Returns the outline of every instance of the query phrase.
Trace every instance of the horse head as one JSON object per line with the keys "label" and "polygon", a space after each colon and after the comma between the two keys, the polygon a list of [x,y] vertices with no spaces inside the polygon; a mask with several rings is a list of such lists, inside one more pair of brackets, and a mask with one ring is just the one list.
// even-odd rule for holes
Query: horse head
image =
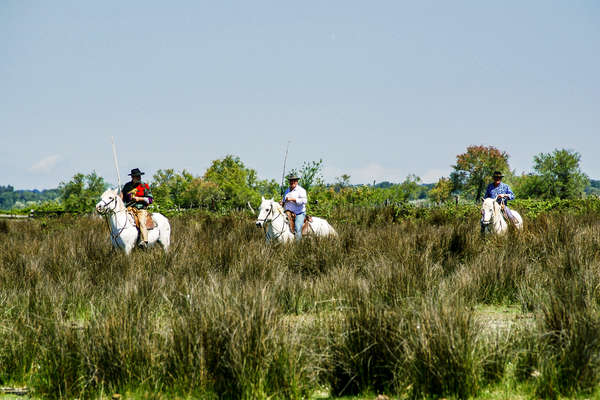
{"label": "horse head", "polygon": [[102,195],[100,201],[96,205],[96,211],[100,214],[104,214],[113,213],[123,208],[123,203],[119,195],[115,190],[110,189],[105,191]]}
{"label": "horse head", "polygon": [[483,200],[481,211],[481,216],[482,214],[481,223],[484,225],[488,225],[492,222],[494,217],[495,217],[497,204],[495,200],[491,198],[487,198]]}
{"label": "horse head", "polygon": [[279,204],[274,201],[274,200],[261,197],[261,203],[259,208],[258,215],[256,222],[257,227],[263,227],[266,222],[272,221],[278,212],[280,208]]}

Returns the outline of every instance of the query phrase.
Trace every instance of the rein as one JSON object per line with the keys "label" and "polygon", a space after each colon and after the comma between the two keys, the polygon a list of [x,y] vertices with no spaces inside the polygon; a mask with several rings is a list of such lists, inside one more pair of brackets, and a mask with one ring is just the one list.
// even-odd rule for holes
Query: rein
{"label": "rein", "polygon": [[[258,222],[262,222],[263,224],[263,230],[265,233],[265,235],[268,235],[266,223],[267,225],[267,222],[270,222],[272,227],[272,222],[276,220],[280,217],[283,217],[283,214],[279,213],[273,218],[272,219],[268,221],[268,217],[272,214],[274,214],[274,210],[272,205],[271,207],[265,218],[261,219],[257,219]],[[277,235],[273,238],[277,239],[282,236],[285,231],[285,229],[284,229]]]}
{"label": "rein", "polygon": [[[493,202],[490,219],[487,222],[482,219],[481,222],[481,229],[482,233],[488,229],[493,229],[499,232],[501,231],[502,222],[506,223],[506,222],[502,214],[502,206],[497,202],[498,196]],[[502,204],[504,205],[505,199],[501,199]],[[496,227],[499,223],[500,227]],[[483,215],[483,209],[482,212]]]}
{"label": "rein", "polygon": [[[116,240],[127,226],[127,214],[126,216],[124,225],[120,228],[117,228],[118,233],[114,234],[111,228],[109,220],[110,218],[109,214],[115,214],[120,211],[115,211],[115,209],[117,204],[115,196],[111,201],[107,202],[103,200],[104,204],[104,209],[108,211],[99,212],[104,218],[111,237],[112,241],[116,243]],[[108,207],[114,200],[116,206],[108,208]],[[125,208],[122,212],[127,213]],[[116,226],[116,220],[115,223]]]}

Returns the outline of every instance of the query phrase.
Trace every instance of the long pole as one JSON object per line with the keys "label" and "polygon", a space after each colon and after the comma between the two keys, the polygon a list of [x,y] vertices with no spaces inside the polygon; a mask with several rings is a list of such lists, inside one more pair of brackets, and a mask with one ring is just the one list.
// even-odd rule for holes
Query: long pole
{"label": "long pole", "polygon": [[281,184],[281,196],[283,196],[285,190],[284,187],[285,177],[286,165],[289,147],[291,141],[289,140],[288,140],[286,149],[283,167],[282,179]]}
{"label": "long pole", "polygon": [[118,164],[115,142],[114,141],[114,137],[111,136],[112,146],[114,160],[117,174],[118,182],[118,193],[122,192],[121,191],[121,182]]}

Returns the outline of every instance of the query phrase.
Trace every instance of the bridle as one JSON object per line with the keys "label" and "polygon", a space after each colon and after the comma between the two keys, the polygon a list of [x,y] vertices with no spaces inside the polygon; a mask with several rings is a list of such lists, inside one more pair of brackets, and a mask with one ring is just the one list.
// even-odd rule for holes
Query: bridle
{"label": "bridle", "polygon": [[[274,214],[274,210],[273,203],[272,203],[269,211],[263,219],[257,219],[257,222],[261,222],[262,224],[263,230],[266,236],[268,234],[267,231],[266,223],[270,221],[271,223],[276,220],[280,217],[284,217],[282,213],[278,213],[275,217],[268,221],[269,215]],[[275,236],[273,238],[278,239],[284,233],[284,229],[282,232]]]}
{"label": "bridle", "polygon": [[[116,196],[111,199],[111,200],[107,202],[103,199],[100,200],[103,202],[102,208],[106,211],[98,211],[99,214],[105,216],[109,214],[110,212],[115,213],[116,213],[115,209],[117,204],[116,201]],[[109,208],[108,207],[112,202],[116,202],[114,206]]]}
{"label": "bridle", "polygon": [[[501,206],[497,203],[498,197],[496,197],[493,201],[492,205],[492,209],[490,211],[490,219],[487,221],[484,220],[485,212],[482,208],[482,217],[481,224],[482,232],[489,227],[492,223],[495,224],[497,219],[503,220],[501,212]],[[505,203],[506,200],[502,197],[500,202]]]}
{"label": "bridle", "polygon": [[[118,232],[115,235],[110,227],[109,217],[110,213],[115,214],[119,211],[116,211],[117,201],[117,196],[115,195],[111,200],[107,202],[103,199],[100,200],[103,202],[102,209],[105,211],[98,211],[98,213],[104,217],[106,223],[113,242],[116,242],[117,237],[119,237],[123,231],[127,226],[127,216],[123,227],[117,229]],[[114,202],[114,206],[108,207],[112,202]],[[121,211],[126,212],[126,209]]]}

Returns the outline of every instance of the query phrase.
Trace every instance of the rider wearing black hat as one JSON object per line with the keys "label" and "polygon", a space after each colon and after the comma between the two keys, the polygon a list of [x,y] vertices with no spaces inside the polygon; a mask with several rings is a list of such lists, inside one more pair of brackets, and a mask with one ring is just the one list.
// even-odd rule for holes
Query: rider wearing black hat
{"label": "rider wearing black hat", "polygon": [[148,241],[148,231],[146,225],[148,214],[147,208],[153,201],[153,197],[149,185],[141,181],[141,176],[145,173],[134,167],[129,175],[132,177],[131,181],[125,184],[121,193],[121,196],[127,207],[135,214],[138,221],[138,226],[140,230],[140,234],[142,239],[139,243],[140,247],[146,248]]}
{"label": "rider wearing black hat", "polygon": [[514,200],[515,196],[509,186],[501,181],[504,176],[500,171],[495,171],[492,176],[493,182],[488,185],[486,189],[485,198],[491,198],[495,199],[503,206],[503,210],[510,221],[513,221],[513,216],[509,209],[506,205],[507,201]]}

